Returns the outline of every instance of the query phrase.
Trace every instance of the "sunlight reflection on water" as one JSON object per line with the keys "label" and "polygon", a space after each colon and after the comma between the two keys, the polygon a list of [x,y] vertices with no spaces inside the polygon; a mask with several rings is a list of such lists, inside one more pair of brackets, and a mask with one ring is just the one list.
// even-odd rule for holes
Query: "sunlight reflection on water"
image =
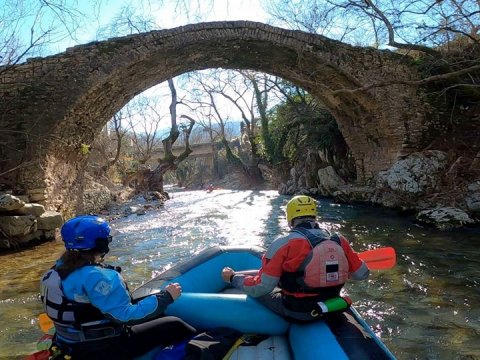
{"label": "sunlight reflection on water", "polygon": [[[470,231],[443,233],[422,228],[388,210],[357,206],[334,204],[327,200],[321,200],[322,226],[335,231],[340,231],[350,240],[357,252],[383,246],[395,246],[398,256],[398,265],[392,270],[373,273],[368,281],[348,284],[345,291],[354,300],[356,308],[399,359],[480,359],[479,337],[480,333],[480,251],[478,247],[479,233]],[[279,235],[286,231],[285,207],[288,197],[278,195],[276,191],[243,191],[217,190],[210,193],[199,191],[170,192],[172,199],[161,210],[149,212],[142,216],[132,215],[112,222],[112,228],[116,231],[107,262],[123,267],[123,274],[133,289],[177,263],[191,257],[194,253],[214,245],[260,245],[266,247]],[[0,256],[0,359],[20,357],[35,350],[35,343],[41,334],[37,326],[37,316],[42,311],[38,297],[39,279],[42,273],[51,266],[63,249],[62,243],[48,243],[18,253]]]}

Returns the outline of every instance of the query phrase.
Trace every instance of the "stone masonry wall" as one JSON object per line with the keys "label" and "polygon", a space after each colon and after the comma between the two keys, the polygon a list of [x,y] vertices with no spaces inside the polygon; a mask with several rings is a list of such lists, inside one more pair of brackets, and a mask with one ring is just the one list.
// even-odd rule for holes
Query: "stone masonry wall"
{"label": "stone masonry wall", "polygon": [[374,178],[379,171],[387,169],[405,150],[414,151],[425,134],[429,109],[424,103],[419,89],[399,85],[360,92],[348,91],[377,81],[418,80],[417,71],[405,58],[387,51],[355,47],[317,35],[277,28],[259,23],[239,21],[198,24],[118,38],[69,48],[64,53],[49,57],[32,59],[9,70],[0,69],[0,126],[7,131],[0,132],[0,181],[15,188],[16,193],[25,194],[34,191],[43,194],[46,208],[58,210],[81,208],[81,196],[86,158],[80,151],[82,144],[91,144],[103,125],[133,97],[152,86],[183,73],[206,68],[252,69],[280,76],[305,89],[325,103],[335,117],[356,161],[359,182]]}

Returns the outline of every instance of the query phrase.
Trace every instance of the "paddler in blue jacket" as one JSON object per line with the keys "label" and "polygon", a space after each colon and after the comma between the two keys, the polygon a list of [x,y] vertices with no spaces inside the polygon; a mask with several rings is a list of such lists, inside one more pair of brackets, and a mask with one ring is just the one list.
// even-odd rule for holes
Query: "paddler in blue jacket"
{"label": "paddler in blue jacket", "polygon": [[55,266],[45,273],[41,281],[41,295],[45,310],[54,323],[56,332],[56,341],[65,353],[69,353],[73,360],[84,359],[131,359],[147,352],[157,346],[167,346],[193,337],[196,332],[194,328],[179,318],[162,315],[169,304],[181,295],[181,286],[177,283],[167,285],[164,290],[133,303],[128,288],[120,273],[120,268],[102,264],[105,255],[109,250],[111,240],[109,224],[102,218],[90,215],[77,217],[68,221],[62,226],[61,235],[66,247],[66,251],[57,262]]}

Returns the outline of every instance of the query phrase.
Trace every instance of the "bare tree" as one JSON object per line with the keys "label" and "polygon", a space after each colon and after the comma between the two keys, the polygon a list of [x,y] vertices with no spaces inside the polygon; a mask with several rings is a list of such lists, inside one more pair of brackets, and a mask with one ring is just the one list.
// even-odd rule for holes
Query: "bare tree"
{"label": "bare tree", "polygon": [[195,120],[187,115],[180,116],[190,121],[190,126],[184,127],[185,150],[178,156],[173,154],[173,146],[179,137],[180,133],[179,127],[177,123],[177,106],[178,102],[177,97],[177,92],[173,80],[169,78],[168,83],[171,94],[170,113],[171,126],[169,135],[164,139],[162,141],[165,156],[160,160],[157,166],[150,174],[148,180],[148,189],[158,191],[163,193],[163,183],[164,175],[167,171],[176,169],[179,163],[186,159],[192,151],[189,143],[189,139]]}
{"label": "bare tree", "polygon": [[[28,57],[40,56],[51,46],[65,39],[76,39],[76,32],[88,19],[88,15],[80,11],[76,0],[10,0],[4,2],[0,10],[0,65],[4,65],[0,69],[0,73],[7,71],[16,64],[23,61]],[[100,4],[102,0],[95,0],[96,5]]]}
{"label": "bare tree", "polygon": [[477,102],[480,97],[478,89],[480,62],[480,4],[478,0],[405,0],[399,1],[377,0],[308,0],[300,2],[289,0],[266,0],[267,9],[274,18],[273,22],[281,25],[324,34],[332,38],[355,44],[375,46],[381,48],[387,47],[413,58],[412,60],[421,64],[422,79],[414,81],[373,81],[357,89],[338,89],[334,92],[346,92],[365,91],[373,88],[401,84],[416,86],[428,85],[441,96],[459,92]]}
{"label": "bare tree", "polygon": [[115,136],[116,143],[115,146],[115,153],[114,157],[109,159],[108,164],[108,168],[114,166],[118,161],[120,157],[123,142],[126,135],[128,131],[128,128],[123,126],[123,120],[125,120],[125,116],[123,110],[117,112],[112,119],[111,123]]}
{"label": "bare tree", "polygon": [[101,163],[101,175],[105,175],[109,169],[117,164],[120,158],[122,152],[124,140],[130,128],[124,126],[123,123],[126,118],[124,110],[119,110],[113,117],[105,126],[100,134],[96,138],[91,150],[92,154],[89,159],[89,163],[92,160],[94,152],[98,152]]}
{"label": "bare tree", "polygon": [[250,82],[254,90],[255,100],[259,115],[261,126],[261,132],[266,154],[271,164],[272,163],[276,163],[282,160],[281,152],[278,153],[271,135],[269,125],[269,120],[267,114],[269,94],[273,92],[273,88],[268,81],[269,77],[265,74],[261,74],[250,72],[242,72],[243,76]]}
{"label": "bare tree", "polygon": [[270,0],[266,2],[267,10],[278,24],[293,28],[321,34],[340,40],[352,43],[362,42],[363,45],[376,45],[367,40],[373,38],[378,46],[389,46],[400,49],[416,50],[430,54],[438,54],[435,48],[461,35],[468,38],[474,43],[478,44],[480,39],[480,5],[477,0],[404,0],[395,2],[384,0],[329,0],[325,1],[313,0],[298,2],[290,0]]}
{"label": "bare tree", "polygon": [[[218,135],[225,149],[228,162],[234,166],[242,170],[247,175],[256,179],[261,179],[261,175],[258,169],[259,160],[255,124],[256,120],[255,97],[244,77],[238,71],[215,71],[204,72],[193,77],[193,79],[199,88],[194,95],[198,107],[204,111],[204,118],[213,119],[218,128],[214,130]],[[240,116],[242,122],[242,126],[247,136],[250,150],[246,159],[241,157],[233,151],[227,138],[227,118],[219,104],[222,99],[235,109]]]}
{"label": "bare tree", "polygon": [[292,29],[305,31],[330,37],[342,41],[372,45],[365,42],[367,37],[356,36],[357,29],[368,27],[370,22],[367,19],[359,17],[346,16],[328,1],[309,0],[305,1],[279,0],[264,0],[265,10],[271,15],[270,22],[275,25]]}
{"label": "bare tree", "polygon": [[159,27],[154,18],[151,14],[140,7],[134,7],[131,3],[122,7],[109,24],[97,30],[97,39],[105,39],[112,36],[118,36],[118,34],[133,34],[150,31],[151,30]]}
{"label": "bare tree", "polygon": [[136,155],[140,164],[145,164],[151,159],[156,148],[158,148],[161,142],[159,130],[162,117],[158,109],[160,99],[157,97],[151,97],[139,96],[126,105],[125,111],[133,143],[136,150]]}

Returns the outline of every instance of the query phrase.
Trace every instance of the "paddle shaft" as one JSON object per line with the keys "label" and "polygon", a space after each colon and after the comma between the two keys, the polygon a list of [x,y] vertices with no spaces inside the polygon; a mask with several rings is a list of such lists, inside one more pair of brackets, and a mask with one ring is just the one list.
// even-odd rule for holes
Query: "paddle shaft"
{"label": "paddle shaft", "polygon": [[[371,270],[385,270],[390,269],[394,267],[396,263],[396,255],[395,250],[391,247],[383,247],[359,253],[358,254],[361,260],[363,260]],[[235,272],[244,275],[249,275],[253,276],[257,274],[259,270],[243,270]]]}

